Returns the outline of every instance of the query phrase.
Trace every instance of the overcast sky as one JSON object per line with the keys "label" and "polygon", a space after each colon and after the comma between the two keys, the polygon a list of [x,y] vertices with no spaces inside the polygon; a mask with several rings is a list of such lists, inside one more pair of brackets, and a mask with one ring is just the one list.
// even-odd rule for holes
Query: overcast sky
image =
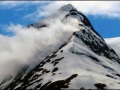
{"label": "overcast sky", "polygon": [[73,6],[87,16],[90,21],[95,29],[97,31],[98,31],[103,38],[119,37],[120,36],[120,32],[119,28],[120,24],[120,1],[0,1],[0,34],[6,35],[10,35],[11,34],[10,31],[9,31],[5,28],[8,27],[12,24],[16,24],[14,25],[20,24],[24,26],[26,26],[29,24],[33,23],[42,19],[58,9],[60,7],[63,5],[71,3]]}

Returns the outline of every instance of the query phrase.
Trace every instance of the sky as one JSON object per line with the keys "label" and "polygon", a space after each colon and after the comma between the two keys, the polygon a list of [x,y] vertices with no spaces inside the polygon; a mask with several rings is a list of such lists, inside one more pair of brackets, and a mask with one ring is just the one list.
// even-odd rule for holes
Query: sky
{"label": "sky", "polygon": [[19,24],[25,27],[28,25],[32,23],[34,23],[48,16],[59,8],[63,5],[71,3],[76,9],[80,11],[87,16],[87,17],[90,21],[97,32],[104,38],[120,37],[120,32],[119,28],[120,24],[120,1],[0,1],[0,34],[3,35],[8,36],[12,36],[12,32],[8,30],[9,26],[12,25],[17,25]]}

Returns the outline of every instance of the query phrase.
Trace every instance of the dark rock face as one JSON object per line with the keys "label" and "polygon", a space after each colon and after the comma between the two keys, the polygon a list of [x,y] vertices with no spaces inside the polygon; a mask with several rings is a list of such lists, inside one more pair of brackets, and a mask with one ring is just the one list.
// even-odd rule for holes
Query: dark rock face
{"label": "dark rock face", "polygon": [[76,75],[78,74],[74,74],[72,75],[66,79],[64,80],[59,80],[51,83],[51,81],[50,81],[41,87],[40,90],[61,90],[61,88],[68,88],[69,86],[70,81],[78,76]]}
{"label": "dark rock face", "polygon": [[102,55],[106,57],[107,58],[111,59],[112,61],[112,59],[118,61],[116,62],[120,63],[120,60],[118,56],[114,50],[106,45],[106,43],[98,38],[97,37],[97,36],[93,34],[90,30],[87,30],[87,33],[86,30],[81,30],[81,32],[80,30],[78,34],[77,32],[73,34],[75,35],[75,36],[82,40],[85,44],[86,46],[87,44],[87,47],[93,51],[95,53],[99,55]]}
{"label": "dark rock face", "polygon": [[59,58],[51,62],[52,63],[53,63],[55,67],[64,57],[60,57],[62,58]]}
{"label": "dark rock face", "polygon": [[[117,60],[118,63],[120,63],[120,59],[114,50],[107,45],[106,44],[103,38],[95,31],[90,22],[85,15],[78,11],[71,11],[70,13],[66,15],[66,18],[71,17],[75,18],[79,20],[81,20],[81,22],[85,25],[83,26],[88,27],[80,31],[77,32],[79,33],[75,32],[72,34],[74,35],[83,41],[88,47],[89,48],[95,53],[99,54],[97,55],[102,55],[103,53],[103,56],[108,57],[106,58]],[[98,35],[99,37],[99,38],[97,37]],[[91,31],[92,29],[92,33]],[[81,27],[81,24],[80,25]],[[86,29],[88,30],[85,30]]]}
{"label": "dark rock face", "polygon": [[95,86],[96,86],[98,90],[100,89],[101,90],[107,90],[105,89],[106,85],[101,83],[96,83]]}
{"label": "dark rock face", "polygon": [[[98,32],[96,32],[92,25],[85,15],[80,12],[75,10],[71,10],[71,12],[66,15],[65,18],[71,17],[75,18],[79,20],[81,20],[81,22],[83,22],[85,26],[89,27],[89,29],[90,27],[92,31],[96,34],[104,41],[104,40],[100,35]],[[80,25],[81,27],[81,24]]]}
{"label": "dark rock face", "polygon": [[40,28],[47,27],[47,25],[43,24],[42,24],[38,26],[35,25],[35,24],[31,24],[27,26],[28,28],[33,27],[39,29]]}
{"label": "dark rock face", "polygon": [[28,28],[33,27],[35,26],[32,24],[31,24],[27,26]]}

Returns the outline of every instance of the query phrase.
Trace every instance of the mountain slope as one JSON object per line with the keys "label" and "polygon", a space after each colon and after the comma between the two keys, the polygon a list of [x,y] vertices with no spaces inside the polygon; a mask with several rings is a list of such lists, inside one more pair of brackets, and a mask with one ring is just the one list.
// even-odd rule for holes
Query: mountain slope
{"label": "mountain slope", "polygon": [[[25,89],[32,89],[49,90],[47,89],[56,90],[60,90],[61,88],[78,89],[82,88],[87,89],[120,89],[120,59],[118,55],[116,53],[111,47],[107,45],[103,38],[96,32],[89,21],[86,17],[85,15],[75,9],[72,5],[69,4],[64,6],[59,9],[62,13],[62,11],[66,12],[61,20],[64,23],[69,22],[69,18],[74,18],[79,21],[78,25],[79,31],[73,32],[73,34],[66,40],[65,40],[64,44],[60,46],[57,50],[53,52],[49,55],[42,61],[34,68],[28,72],[21,73],[2,84],[1,85],[1,89],[11,90],[18,89],[18,90]],[[43,23],[41,26],[41,23],[33,24],[27,27],[33,27],[38,28],[47,27],[47,24]]]}

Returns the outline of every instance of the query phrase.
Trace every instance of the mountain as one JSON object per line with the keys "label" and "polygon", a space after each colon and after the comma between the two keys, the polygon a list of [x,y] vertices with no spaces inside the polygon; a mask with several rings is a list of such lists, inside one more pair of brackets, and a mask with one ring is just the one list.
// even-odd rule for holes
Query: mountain
{"label": "mountain", "polygon": [[[45,19],[49,20],[49,18],[53,18],[51,19],[57,18],[57,15],[63,15],[59,17],[61,20],[61,22],[65,23],[70,20],[69,19],[73,18],[78,21],[78,26],[79,30],[72,33],[72,35],[67,39],[65,41],[59,48],[50,54],[45,57],[41,62],[32,69],[28,69],[30,68],[28,67],[23,71],[25,72],[20,73],[15,77],[10,78],[9,80],[5,80],[5,81],[1,83],[1,89],[10,90],[19,90],[30,89],[51,90],[60,90],[64,88],[65,89],[82,89],[80,90],[87,89],[98,89],[102,90],[109,89],[120,89],[120,58],[112,48],[108,45],[107,44],[103,38],[95,31],[87,17],[76,9],[70,4],[61,7],[58,11],[58,12],[51,16]],[[48,23],[45,23],[44,20],[38,22],[34,24],[29,25],[28,28],[33,27],[38,29],[49,26]],[[71,25],[75,25],[77,26],[75,22]]]}

